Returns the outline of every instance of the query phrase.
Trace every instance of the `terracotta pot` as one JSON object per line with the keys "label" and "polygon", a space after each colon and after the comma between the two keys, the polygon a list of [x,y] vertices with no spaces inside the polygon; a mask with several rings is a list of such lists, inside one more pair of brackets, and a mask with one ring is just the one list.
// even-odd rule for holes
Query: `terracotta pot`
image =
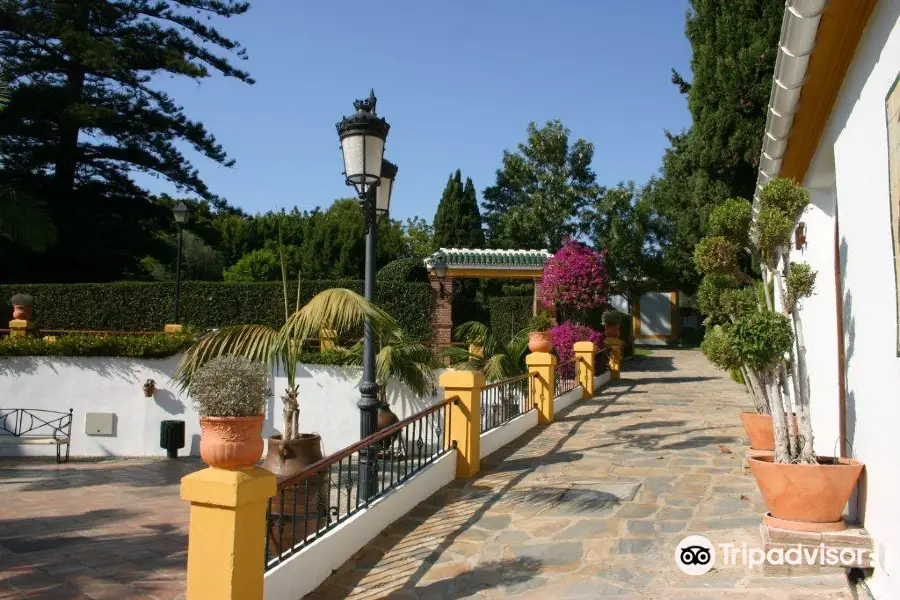
{"label": "terracotta pot", "polygon": [[779,526],[801,531],[843,530],[842,512],[864,467],[861,462],[850,459],[819,458],[820,465],[774,463],[774,456],[748,456],[748,462],[771,516],[779,520]]}
{"label": "terracotta pot", "polygon": [[606,324],[604,327],[604,333],[607,338],[619,338],[620,334],[620,330],[621,326],[618,324]]}
{"label": "terracotta pot", "polygon": [[[377,432],[397,423],[401,419],[392,411],[388,405],[383,404],[378,407],[377,416]],[[398,431],[396,434],[385,439],[380,442],[381,449],[382,453],[388,452],[392,448],[394,443],[400,435]]]}
{"label": "terracotta pot", "polygon": [[[740,415],[741,421],[749,439],[750,447],[755,450],[763,450],[774,451],[775,445],[772,418],[770,415],[760,414],[753,412],[742,412]],[[799,432],[799,426],[797,422],[796,416],[794,416],[795,427]]]}
{"label": "terracotta pot", "polygon": [[30,320],[33,314],[33,307],[29,306],[15,305],[13,307],[13,311],[12,318],[22,320]]}
{"label": "terracotta pot", "polygon": [[[297,485],[287,485],[272,499],[269,526],[269,557],[276,557],[307,537],[312,535],[327,523],[327,512],[329,503],[328,492],[329,478],[325,469],[323,477],[312,477],[297,481]],[[279,435],[269,437],[267,455],[262,467],[276,474],[280,483],[295,476],[323,458],[321,437],[317,434],[300,434],[298,438],[287,442],[283,441]]]}
{"label": "terracotta pot", "polygon": [[209,417],[201,418],[201,434],[200,451],[201,459],[211,467],[230,469],[251,468],[261,457],[263,449],[262,432],[263,414],[251,417]]}
{"label": "terracotta pot", "polygon": [[151,387],[149,388],[143,388],[144,395],[148,398],[153,397],[155,391],[155,387]]}
{"label": "terracotta pot", "polygon": [[553,350],[553,344],[551,340],[549,332],[546,331],[542,332],[530,332],[528,345],[530,352],[539,352],[548,353]]}

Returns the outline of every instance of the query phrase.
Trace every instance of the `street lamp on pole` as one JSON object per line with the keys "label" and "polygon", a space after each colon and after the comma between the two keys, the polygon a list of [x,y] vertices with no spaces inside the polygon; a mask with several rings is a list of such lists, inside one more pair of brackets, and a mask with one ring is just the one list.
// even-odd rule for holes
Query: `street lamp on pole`
{"label": "street lamp on pole", "polygon": [[190,215],[189,208],[183,203],[178,203],[172,210],[173,215],[178,229],[177,244],[176,267],[176,274],[174,298],[174,323],[178,324],[180,317],[180,296],[181,274],[181,261],[183,234],[183,226],[187,221]]}
{"label": "street lamp on pole", "polygon": [[[342,119],[336,126],[342,151],[346,184],[355,188],[365,217],[366,227],[365,275],[364,296],[369,302],[374,302],[377,235],[377,216],[388,212],[393,183],[398,168],[383,159],[385,141],[390,128],[386,121],[376,115],[377,98],[372,90],[368,99],[354,101],[355,114]],[[377,431],[378,387],[375,376],[375,354],[374,331],[371,323],[367,318],[364,324],[363,373],[358,404],[360,411],[360,435],[363,440]],[[377,485],[375,447],[371,446],[360,454],[359,488],[367,501],[375,496]]]}

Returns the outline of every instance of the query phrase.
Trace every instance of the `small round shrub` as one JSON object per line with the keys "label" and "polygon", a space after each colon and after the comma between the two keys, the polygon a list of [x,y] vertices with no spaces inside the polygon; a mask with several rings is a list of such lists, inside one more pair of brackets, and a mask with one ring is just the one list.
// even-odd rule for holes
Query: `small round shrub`
{"label": "small round shrub", "polygon": [[740,361],[735,353],[730,335],[729,330],[721,326],[716,326],[707,329],[701,344],[701,350],[713,365],[723,370],[740,369]]}
{"label": "small round shrub", "polygon": [[814,291],[817,272],[813,270],[809,264],[805,263],[791,263],[791,269],[786,279],[787,295],[787,304],[789,312],[793,312],[800,300],[811,296]]}
{"label": "small round shrub", "polygon": [[751,204],[745,200],[738,198],[732,198],[715,207],[710,213],[708,224],[710,235],[723,237],[742,246],[746,244],[751,220]]}
{"label": "small round shrub", "polygon": [[602,321],[604,325],[624,325],[630,317],[626,314],[618,310],[611,309],[604,312],[602,316]]}
{"label": "small round shrub", "polygon": [[709,236],[700,240],[695,247],[694,259],[696,267],[701,274],[730,274],[738,271],[738,247],[732,242],[722,236]]}
{"label": "small round shrub", "polygon": [[724,290],[720,297],[720,304],[723,311],[731,317],[739,319],[759,311],[758,297],[756,287],[744,287],[746,288]]}
{"label": "small round shrub", "polygon": [[730,329],[729,334],[734,352],[740,362],[756,370],[766,370],[771,368],[790,350],[793,340],[793,332],[789,320],[782,314],[772,311],[765,311],[753,314],[739,321]]}
{"label": "small round shrub", "polygon": [[763,207],[758,214],[754,226],[755,239],[763,259],[768,265],[773,266],[777,263],[776,249],[790,244],[790,240],[794,227],[792,219],[774,207]]}
{"label": "small round shrub", "polygon": [[736,278],[731,275],[723,275],[712,274],[704,276],[698,288],[697,295],[697,300],[698,306],[701,312],[711,319],[711,322],[722,322],[727,320],[727,313],[722,306],[722,296],[725,291],[739,288],[739,284]]}
{"label": "small round shrub", "polygon": [[10,298],[9,303],[12,306],[34,307],[34,298],[29,294],[15,294]]}
{"label": "small round shrub", "polygon": [[238,356],[220,356],[210,361],[198,370],[191,382],[189,390],[196,408],[201,417],[248,417],[263,414],[266,398],[270,395],[267,369],[264,364]]}
{"label": "small round shrub", "polygon": [[428,282],[428,272],[424,265],[422,260],[411,258],[402,258],[390,262],[383,266],[378,272],[376,278],[379,281]]}
{"label": "small round shrub", "polygon": [[777,210],[792,221],[796,219],[810,202],[809,192],[804,188],[790,179],[782,178],[775,178],[768,182],[759,194],[760,205],[763,209],[770,208]]}

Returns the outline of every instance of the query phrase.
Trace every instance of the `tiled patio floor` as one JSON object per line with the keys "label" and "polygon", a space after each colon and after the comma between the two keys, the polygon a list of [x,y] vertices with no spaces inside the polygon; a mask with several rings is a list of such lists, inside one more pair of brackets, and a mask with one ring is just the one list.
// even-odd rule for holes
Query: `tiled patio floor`
{"label": "tiled patio floor", "polygon": [[750,473],[742,468],[743,434],[737,413],[750,407],[742,388],[711,368],[705,358],[697,351],[655,350],[654,356],[629,362],[622,379],[593,398],[574,405],[553,425],[534,431],[488,458],[478,478],[446,487],[379,536],[307,598],[319,599],[405,598],[440,599],[517,597],[547,600],[577,598],[741,599],[852,598],[843,574],[765,577],[758,566],[754,571],[724,566],[697,578],[682,574],[673,562],[677,543],[688,534],[703,534],[714,543],[760,544],[759,524],[764,507]]}
{"label": "tiled patio floor", "polygon": [[180,477],[203,466],[197,459],[159,460],[117,459],[72,462],[60,465],[39,459],[0,459],[0,598],[64,600],[80,598],[128,600],[138,598],[172,599],[184,597],[188,507],[179,497]]}

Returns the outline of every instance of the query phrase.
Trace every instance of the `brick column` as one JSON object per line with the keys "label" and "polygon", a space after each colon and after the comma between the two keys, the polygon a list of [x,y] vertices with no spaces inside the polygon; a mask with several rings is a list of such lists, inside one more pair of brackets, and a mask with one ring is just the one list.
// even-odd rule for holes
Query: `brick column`
{"label": "brick column", "polygon": [[554,324],[558,323],[557,322],[556,306],[548,306],[543,303],[540,298],[542,288],[541,277],[533,278],[534,289],[533,302],[533,315],[535,315],[542,311],[548,312]]}
{"label": "brick column", "polygon": [[452,343],[452,313],[453,281],[452,277],[445,277],[443,284],[443,293],[441,284],[434,275],[429,275],[429,281],[433,290],[435,290],[436,301],[434,311],[431,318],[431,326],[434,331],[434,335],[432,343],[433,347],[438,350]]}

